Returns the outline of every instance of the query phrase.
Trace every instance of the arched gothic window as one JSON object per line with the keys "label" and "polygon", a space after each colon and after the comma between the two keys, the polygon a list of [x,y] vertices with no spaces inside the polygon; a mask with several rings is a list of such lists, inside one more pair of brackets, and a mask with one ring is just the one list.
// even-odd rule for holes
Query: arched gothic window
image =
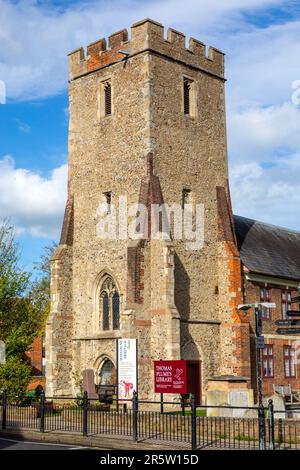
{"label": "arched gothic window", "polygon": [[102,385],[115,385],[116,379],[116,372],[115,367],[111,360],[107,359],[106,359],[101,368],[99,376],[99,384]]}
{"label": "arched gothic window", "polygon": [[120,327],[120,297],[113,279],[108,275],[103,282],[101,287],[100,294],[101,321],[103,330],[118,330]]}

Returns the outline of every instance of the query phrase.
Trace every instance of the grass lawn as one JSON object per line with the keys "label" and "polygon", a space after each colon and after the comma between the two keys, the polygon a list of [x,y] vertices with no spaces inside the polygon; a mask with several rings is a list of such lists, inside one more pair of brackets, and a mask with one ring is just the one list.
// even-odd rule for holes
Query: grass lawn
{"label": "grass lawn", "polygon": [[[196,416],[201,417],[205,417],[206,415],[206,410],[204,409],[197,409]],[[174,412],[165,412],[164,414],[170,415],[174,415],[183,416],[182,411],[176,411]],[[186,410],[185,411],[185,416],[189,416],[191,415],[191,411],[192,410],[188,409]]]}

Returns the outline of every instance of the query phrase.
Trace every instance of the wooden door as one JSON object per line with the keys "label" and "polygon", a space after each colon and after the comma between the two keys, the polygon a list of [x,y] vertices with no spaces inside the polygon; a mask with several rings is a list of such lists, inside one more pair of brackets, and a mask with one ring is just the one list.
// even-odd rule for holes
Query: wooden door
{"label": "wooden door", "polygon": [[187,361],[187,385],[188,393],[191,393],[195,395],[196,399],[196,404],[199,405],[201,404],[201,362],[199,361]]}

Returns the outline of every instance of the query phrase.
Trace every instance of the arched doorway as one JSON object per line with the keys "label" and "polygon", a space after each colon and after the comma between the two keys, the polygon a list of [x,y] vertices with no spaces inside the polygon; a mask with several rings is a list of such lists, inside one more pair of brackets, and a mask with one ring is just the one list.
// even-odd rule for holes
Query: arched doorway
{"label": "arched doorway", "polygon": [[100,369],[99,376],[99,385],[116,385],[116,369],[113,363],[109,358],[105,359]]}
{"label": "arched doorway", "polygon": [[199,345],[196,344],[192,338],[191,338],[184,343],[181,352],[181,357],[187,361],[187,385],[188,393],[191,393],[195,395],[197,405],[200,405],[202,400],[202,386],[201,367],[202,365]]}

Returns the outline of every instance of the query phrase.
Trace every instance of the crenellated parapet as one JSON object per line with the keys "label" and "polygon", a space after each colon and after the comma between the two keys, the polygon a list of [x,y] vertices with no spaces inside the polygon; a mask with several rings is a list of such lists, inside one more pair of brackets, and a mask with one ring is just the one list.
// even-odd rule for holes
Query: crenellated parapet
{"label": "crenellated parapet", "polygon": [[172,60],[178,61],[187,65],[204,71],[222,78],[224,77],[224,54],[216,48],[209,47],[207,54],[205,44],[191,37],[187,48],[186,45],[186,35],[171,28],[167,30],[167,39],[164,35],[164,28],[161,24],[149,19],[145,19],[132,25],[131,30],[131,37],[129,41],[128,36],[128,31],[125,29],[113,34],[108,38],[108,42],[103,38],[89,45],[88,44],[86,56],[83,48],[78,49],[69,54],[69,78],[72,80],[87,73],[95,71],[143,52],[148,51],[164,56]]}

